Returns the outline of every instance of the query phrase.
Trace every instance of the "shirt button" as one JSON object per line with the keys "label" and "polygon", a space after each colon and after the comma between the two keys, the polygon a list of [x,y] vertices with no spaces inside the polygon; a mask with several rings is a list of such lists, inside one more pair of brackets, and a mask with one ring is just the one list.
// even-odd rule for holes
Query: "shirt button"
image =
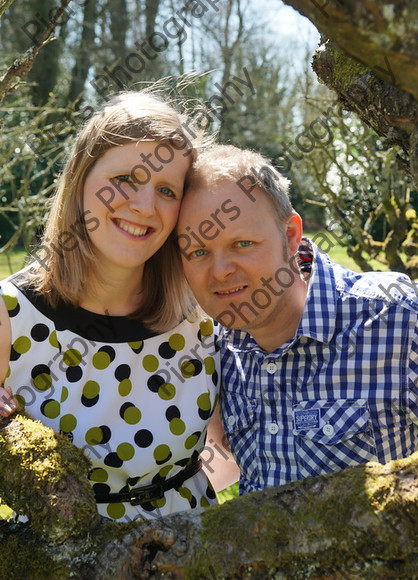
{"label": "shirt button", "polygon": [[227,422],[229,426],[233,426],[235,423],[236,422],[236,418],[234,416],[230,416],[227,418]]}
{"label": "shirt button", "polygon": [[332,436],[334,433],[334,427],[330,424],[326,424],[323,428],[323,433],[327,436]]}
{"label": "shirt button", "polygon": [[271,362],[267,364],[266,369],[269,374],[274,374],[276,372],[277,368],[276,364],[273,362]]}
{"label": "shirt button", "polygon": [[279,430],[279,428],[277,424],[275,423],[270,423],[268,427],[268,432],[273,435],[277,434]]}

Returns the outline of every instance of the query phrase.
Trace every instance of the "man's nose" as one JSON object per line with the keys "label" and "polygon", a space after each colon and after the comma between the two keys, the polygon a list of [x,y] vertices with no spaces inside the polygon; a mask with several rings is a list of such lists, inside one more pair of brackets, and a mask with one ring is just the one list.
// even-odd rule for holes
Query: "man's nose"
{"label": "man's nose", "polygon": [[225,253],[215,253],[212,260],[211,267],[211,274],[216,280],[223,281],[236,271],[236,265],[232,258],[229,254]]}

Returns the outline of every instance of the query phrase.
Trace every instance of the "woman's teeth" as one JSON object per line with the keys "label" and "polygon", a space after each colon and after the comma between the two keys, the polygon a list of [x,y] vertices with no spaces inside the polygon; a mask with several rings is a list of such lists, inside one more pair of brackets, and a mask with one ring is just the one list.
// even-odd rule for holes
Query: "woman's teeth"
{"label": "woman's teeth", "polygon": [[134,236],[143,236],[147,233],[148,229],[148,227],[143,227],[135,226],[126,222],[122,222],[118,221],[117,224],[120,228]]}
{"label": "woman's teeth", "polygon": [[217,293],[222,295],[226,295],[235,293],[245,288],[245,286],[241,286],[234,289],[225,291],[218,291]]}

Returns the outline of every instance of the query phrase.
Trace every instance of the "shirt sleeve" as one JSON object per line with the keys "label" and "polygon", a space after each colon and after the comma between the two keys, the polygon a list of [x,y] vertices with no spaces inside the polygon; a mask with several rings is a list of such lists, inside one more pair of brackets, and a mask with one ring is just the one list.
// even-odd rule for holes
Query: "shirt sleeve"
{"label": "shirt sleeve", "polygon": [[410,417],[412,422],[418,425],[418,321],[416,322],[414,335],[412,341],[411,353],[409,362],[408,375],[408,389],[407,393],[408,399],[407,403]]}

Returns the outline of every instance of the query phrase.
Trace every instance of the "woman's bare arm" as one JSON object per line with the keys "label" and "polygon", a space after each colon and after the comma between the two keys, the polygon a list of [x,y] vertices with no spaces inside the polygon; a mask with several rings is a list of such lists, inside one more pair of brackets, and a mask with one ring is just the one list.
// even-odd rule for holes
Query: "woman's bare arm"
{"label": "woman's bare arm", "polygon": [[6,389],[3,385],[7,374],[10,357],[11,343],[11,329],[9,315],[3,299],[0,297],[0,417],[6,417],[12,414],[18,407],[18,402],[14,398],[10,388]]}

